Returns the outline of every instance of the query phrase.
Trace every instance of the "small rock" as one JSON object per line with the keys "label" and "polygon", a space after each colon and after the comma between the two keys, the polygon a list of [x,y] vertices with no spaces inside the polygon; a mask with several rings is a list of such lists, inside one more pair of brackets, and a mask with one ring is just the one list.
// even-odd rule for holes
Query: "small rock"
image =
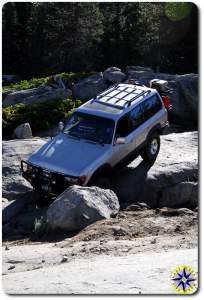
{"label": "small rock", "polygon": [[141,202],[138,202],[137,205],[138,205],[142,208],[150,209],[150,206],[145,203]]}
{"label": "small rock", "polygon": [[164,216],[178,216],[179,214],[178,209],[176,209],[164,207],[160,209],[159,208],[159,213]]}
{"label": "small rock", "polygon": [[32,131],[29,123],[25,123],[20,125],[14,130],[14,136],[19,139],[28,139],[32,138]]}
{"label": "small rock", "polygon": [[5,248],[6,252],[8,250],[10,250],[8,246],[6,244]]}
{"label": "small rock", "polygon": [[180,214],[185,214],[192,215],[195,213],[193,211],[187,208],[180,208],[176,210],[178,211],[177,212]]}
{"label": "small rock", "polygon": [[180,232],[181,231],[181,227],[182,226],[178,225],[176,226],[174,231],[176,232]]}
{"label": "small rock", "polygon": [[15,265],[11,265],[8,269],[9,270],[11,270],[15,268]]}
{"label": "small rock", "polygon": [[65,254],[62,258],[61,263],[67,262],[68,258]]}
{"label": "small rock", "polygon": [[152,241],[151,239],[151,244],[156,244],[156,239],[155,237]]}
{"label": "small rock", "polygon": [[124,210],[129,211],[136,211],[141,210],[141,207],[137,204],[134,204],[130,205]]}
{"label": "small rock", "polygon": [[124,236],[129,235],[129,234],[126,229],[123,228],[119,226],[116,226],[112,228],[113,230],[114,235],[117,236]]}
{"label": "small rock", "polygon": [[45,260],[44,259],[40,262],[45,263]]}

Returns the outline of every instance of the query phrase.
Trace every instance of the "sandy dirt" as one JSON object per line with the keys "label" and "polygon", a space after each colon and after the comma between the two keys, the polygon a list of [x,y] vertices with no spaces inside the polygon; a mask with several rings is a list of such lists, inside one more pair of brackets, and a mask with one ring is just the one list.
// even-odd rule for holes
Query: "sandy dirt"
{"label": "sandy dirt", "polygon": [[170,274],[173,269],[180,265],[189,265],[196,270],[198,269],[197,263],[198,259],[197,252],[197,211],[187,211],[181,214],[177,211],[163,210],[142,209],[137,211],[129,210],[121,211],[116,219],[103,220],[89,226],[77,234],[56,241],[54,236],[49,237],[50,241],[29,239],[18,241],[3,242],[3,286],[6,293],[13,294],[113,294],[134,294],[143,293],[166,294],[176,292],[172,289]]}

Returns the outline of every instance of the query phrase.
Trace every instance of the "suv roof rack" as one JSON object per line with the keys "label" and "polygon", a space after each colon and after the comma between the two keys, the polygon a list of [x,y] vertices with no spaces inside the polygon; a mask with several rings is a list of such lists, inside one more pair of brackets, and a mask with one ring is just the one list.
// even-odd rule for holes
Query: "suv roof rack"
{"label": "suv roof rack", "polygon": [[124,109],[126,107],[130,106],[132,102],[141,97],[151,92],[151,90],[144,90],[137,86],[134,87],[123,85],[118,84],[107,90],[98,95],[95,99],[92,100],[92,103],[95,102],[109,106],[120,109]]}

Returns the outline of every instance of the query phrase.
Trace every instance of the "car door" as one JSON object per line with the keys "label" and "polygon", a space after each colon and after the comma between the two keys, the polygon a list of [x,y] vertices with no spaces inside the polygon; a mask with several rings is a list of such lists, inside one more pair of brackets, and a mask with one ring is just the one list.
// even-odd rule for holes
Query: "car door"
{"label": "car door", "polygon": [[134,147],[135,151],[139,146],[141,146],[145,140],[145,132],[144,115],[143,108],[141,104],[139,104],[130,111],[129,115],[133,130],[132,134],[134,142]]}
{"label": "car door", "polygon": [[142,107],[143,115],[143,133],[145,138],[145,140],[148,135],[149,131],[150,133],[151,128],[160,123],[160,119],[162,115],[162,104],[160,100],[156,94],[154,95],[142,102],[141,107]]}
{"label": "car door", "polygon": [[114,144],[112,148],[112,154],[110,160],[111,165],[113,166],[120,162],[120,161],[124,159],[133,151],[135,147],[134,130],[132,127],[132,123],[130,119],[130,114],[128,113],[119,120],[116,126],[115,137],[115,142],[118,137],[122,137],[126,139],[124,144]]}

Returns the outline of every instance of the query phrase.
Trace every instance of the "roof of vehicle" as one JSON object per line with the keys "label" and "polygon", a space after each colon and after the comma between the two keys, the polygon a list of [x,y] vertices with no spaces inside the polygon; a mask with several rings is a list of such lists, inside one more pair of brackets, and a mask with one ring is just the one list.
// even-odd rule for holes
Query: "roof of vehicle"
{"label": "roof of vehicle", "polygon": [[90,114],[108,118],[116,120],[129,111],[137,104],[143,100],[148,98],[158,92],[154,89],[149,88],[144,86],[129,84],[119,84],[111,87],[98,95],[97,97],[90,100],[79,107],[77,111]]}

